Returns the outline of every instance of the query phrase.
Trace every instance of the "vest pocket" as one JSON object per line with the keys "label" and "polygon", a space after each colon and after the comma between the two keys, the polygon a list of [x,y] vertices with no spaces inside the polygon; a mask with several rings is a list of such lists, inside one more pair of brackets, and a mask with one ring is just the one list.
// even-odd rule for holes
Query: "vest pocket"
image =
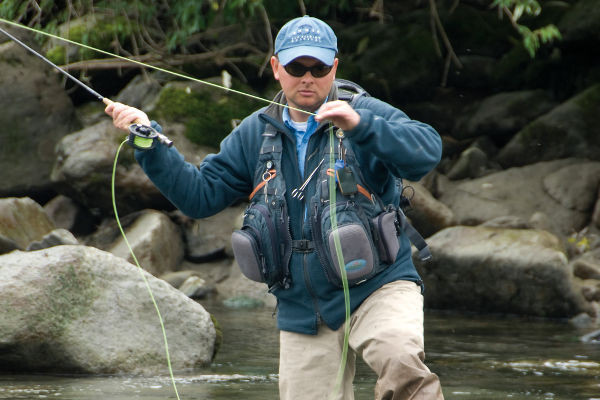
{"label": "vest pocket", "polygon": [[254,281],[264,283],[267,279],[267,274],[264,256],[262,253],[257,236],[253,229],[249,229],[249,227],[245,227],[246,229],[237,230],[233,232],[231,238],[232,246],[235,258],[243,274],[248,278]]}
{"label": "vest pocket", "polygon": [[263,204],[253,203],[246,210],[242,229],[234,231],[231,237],[234,255],[243,274],[250,279],[259,282],[264,282],[270,287],[285,281],[285,267],[282,263],[282,259],[287,258],[280,252],[287,247],[283,242],[284,238],[278,232],[275,222],[278,218],[272,216],[267,206]]}
{"label": "vest pocket", "polygon": [[[337,279],[341,281],[342,277],[341,273],[340,260],[343,264],[349,284],[357,284],[371,275],[373,271],[375,259],[369,239],[362,225],[358,224],[350,224],[339,227],[337,230],[331,230],[328,236],[328,248],[333,264],[333,270]],[[335,237],[336,233],[339,237],[339,246],[340,254],[335,243]]]}
{"label": "vest pocket", "polygon": [[[321,213],[315,219],[313,227],[318,233],[315,238],[317,252],[324,267],[328,280],[333,284],[339,287],[343,287],[342,276],[342,268],[344,268],[349,286],[355,286],[372,277],[378,272],[379,258],[374,245],[369,222],[364,216],[361,209],[355,204],[351,202],[335,204],[335,210],[337,222],[335,229],[332,225],[330,211],[330,206],[325,207]],[[339,236],[339,248],[336,244],[335,237]]]}
{"label": "vest pocket", "polygon": [[377,247],[381,261],[384,263],[391,264],[396,260],[397,254],[400,248],[400,244],[398,238],[398,220],[396,210],[391,211],[386,211],[381,213],[372,220],[374,229],[377,237],[376,239]]}

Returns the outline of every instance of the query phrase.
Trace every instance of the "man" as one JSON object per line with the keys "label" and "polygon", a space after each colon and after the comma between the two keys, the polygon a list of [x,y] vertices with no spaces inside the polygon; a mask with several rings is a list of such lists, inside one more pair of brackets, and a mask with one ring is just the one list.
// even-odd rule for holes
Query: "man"
{"label": "man", "polygon": [[[278,327],[280,331],[280,357],[279,386],[281,399],[353,399],[352,384],[357,353],[378,374],[375,399],[443,399],[439,379],[424,365],[423,312],[422,282],[412,262],[410,244],[403,230],[388,222],[380,233],[372,234],[374,224],[367,221],[398,214],[378,205],[399,205],[397,178],[420,179],[438,163],[441,155],[441,138],[430,126],[410,119],[401,111],[375,98],[358,94],[349,101],[341,100],[335,77],[338,65],[336,36],[329,26],[316,18],[305,16],[289,21],[278,33],[270,66],[282,89],[272,104],[250,115],[222,141],[219,154],[208,156],[199,167],[186,163],[175,149],[160,145],[148,151],[136,151],[136,158],[152,181],[181,211],[194,218],[211,216],[241,197],[251,197],[243,229],[233,235],[236,258],[245,274],[253,279],[267,282],[269,289],[278,299]],[[347,272],[351,312],[349,343],[350,350],[341,387],[334,388],[344,340],[345,307],[339,265],[344,265]],[[134,119],[146,125],[152,124],[144,112],[116,103],[105,108],[117,127],[126,130]],[[337,226],[330,218],[331,183],[335,174]],[[330,152],[334,152],[335,166],[329,162]],[[393,239],[386,233],[391,225]],[[335,125],[335,138],[330,125]]]}

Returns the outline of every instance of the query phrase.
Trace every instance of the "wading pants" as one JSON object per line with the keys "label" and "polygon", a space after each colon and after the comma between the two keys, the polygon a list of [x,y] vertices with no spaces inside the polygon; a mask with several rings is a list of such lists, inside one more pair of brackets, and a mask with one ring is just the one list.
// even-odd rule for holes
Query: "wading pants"
{"label": "wading pants", "polygon": [[354,377],[356,355],[361,356],[366,363],[378,376],[374,396],[376,400],[436,400],[443,399],[440,383],[436,374],[432,373],[424,363],[423,298],[419,286],[412,282],[396,281],[384,286],[369,296],[351,316],[348,354],[344,376],[339,389],[334,389],[342,354],[345,327],[333,331],[324,325],[320,325],[318,335],[307,335],[284,331],[280,331],[280,358],[279,381],[280,399],[285,400],[354,400],[352,381]]}

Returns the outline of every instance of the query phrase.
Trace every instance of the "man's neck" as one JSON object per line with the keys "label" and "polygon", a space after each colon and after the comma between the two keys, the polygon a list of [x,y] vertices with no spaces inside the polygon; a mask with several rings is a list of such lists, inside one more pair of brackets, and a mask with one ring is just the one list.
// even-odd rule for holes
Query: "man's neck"
{"label": "man's neck", "polygon": [[309,120],[310,114],[306,112],[303,112],[298,109],[292,108],[288,108],[289,114],[291,119],[296,122],[305,122]]}

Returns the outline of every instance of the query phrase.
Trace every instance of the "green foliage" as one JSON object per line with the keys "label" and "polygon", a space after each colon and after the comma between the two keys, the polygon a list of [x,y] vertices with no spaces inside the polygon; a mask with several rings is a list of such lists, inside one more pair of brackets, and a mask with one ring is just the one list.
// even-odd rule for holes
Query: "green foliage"
{"label": "green foliage", "polygon": [[547,25],[538,29],[532,30],[528,27],[519,23],[522,16],[526,15],[536,17],[540,15],[542,10],[540,3],[536,0],[494,0],[491,6],[496,7],[509,17],[511,22],[515,28],[522,36],[522,43],[529,54],[533,59],[536,53],[539,48],[541,43],[550,43],[556,39],[561,40],[561,35],[557,27],[553,24]]}
{"label": "green foliage", "polygon": [[523,43],[530,56],[533,58],[540,46],[540,41],[545,44],[551,42],[555,39],[561,39],[561,35],[558,29],[555,25],[551,24],[544,27],[532,31],[528,28],[524,26],[520,26],[520,32],[523,38]]}
{"label": "green foliage", "polygon": [[65,46],[55,46],[46,52],[46,57],[52,62],[59,65],[65,64],[66,60],[66,50]]}

